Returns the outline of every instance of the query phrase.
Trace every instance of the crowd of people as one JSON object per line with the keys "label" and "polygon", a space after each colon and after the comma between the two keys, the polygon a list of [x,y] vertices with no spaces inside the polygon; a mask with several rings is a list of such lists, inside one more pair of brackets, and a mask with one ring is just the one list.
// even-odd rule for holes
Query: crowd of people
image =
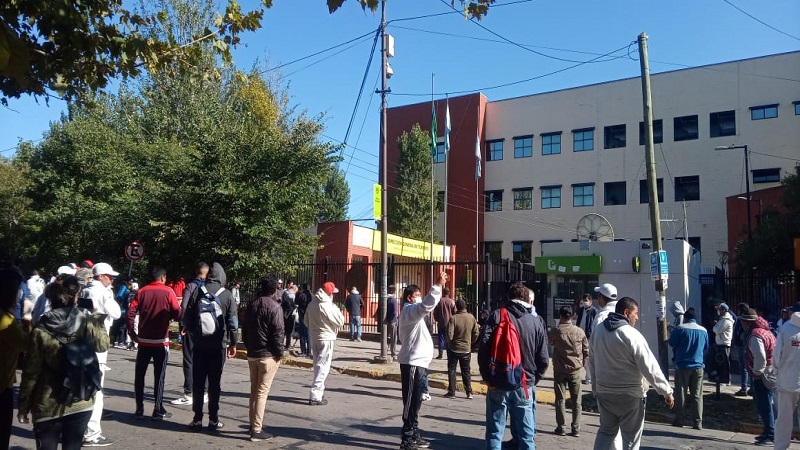
{"label": "crowd of people", "polygon": [[[448,387],[444,397],[456,397],[456,370],[459,366],[465,397],[472,400],[471,359],[475,350],[482,379],[487,384],[485,442],[486,449],[535,449],[536,391],[552,359],[556,414],[555,435],[581,437],[582,385],[590,385],[599,410],[599,423],[594,449],[640,448],[647,395],[651,386],[675,412],[674,426],[690,425],[703,430],[703,379],[707,376],[729,384],[731,345],[740,346],[744,373],[740,395],[752,395],[764,429],[754,443],[788,450],[796,411],[800,401],[800,302],[784,310],[781,324],[774,329],[753,309],[741,302],[735,315],[725,303],[717,305],[718,318],[709,331],[698,324],[695,309],[679,309],[668,340],[673,352],[674,388],[667,380],[642,334],[636,328],[640,306],[632,297],[618,296],[616,287],[607,283],[595,288],[596,300],[587,293],[576,308],[561,306],[558,325],[549,329],[534,307],[534,293],[522,283],[514,283],[496,309],[473,317],[462,299],[451,299],[447,272],[441,272],[425,297],[418,285],[405,286],[399,299],[391,286],[386,310],[376,317],[388,327],[390,356],[400,364],[402,403],[401,450],[428,448],[420,427],[421,404],[429,398],[427,369],[434,358],[447,358]],[[308,396],[308,406],[326,406],[325,383],[331,367],[338,333],[346,319],[333,297],[340,291],[333,282],[324,282],[314,293],[308,284],[298,285],[268,276],[261,279],[253,297],[241,308],[240,283],[229,283],[222,265],[198,263],[193,281],[167,283],[166,269],[153,265],[143,287],[130,278],[113,290],[118,273],[108,263],[85,262],[62,266],[48,282],[35,272],[25,281],[18,270],[0,270],[0,327],[3,387],[0,396],[0,448],[8,448],[13,414],[13,388],[18,360],[22,360],[17,417],[23,424],[32,421],[38,449],[111,446],[114,440],[103,432],[103,389],[109,346],[136,350],[134,378],[135,419],[145,419],[145,375],[152,364],[154,375],[152,420],[167,420],[173,415],[165,408],[164,385],[169,353],[171,324],[177,322],[182,348],[183,394],[171,404],[191,406],[194,414],[188,429],[218,431],[225,426],[219,418],[221,380],[226,361],[236,355],[240,339],[246,349],[251,387],[249,402],[249,438],[255,442],[271,439],[263,420],[270,388],[295,333],[300,343],[300,355],[313,358],[313,373]],[[351,288],[343,304],[349,315],[350,341],[360,341],[364,301],[356,287]],[[567,424],[566,397],[572,398],[572,417]],[[503,443],[507,419],[512,439]],[[437,323],[437,333],[430,332],[430,317]],[[79,361],[83,370],[70,369]]]}

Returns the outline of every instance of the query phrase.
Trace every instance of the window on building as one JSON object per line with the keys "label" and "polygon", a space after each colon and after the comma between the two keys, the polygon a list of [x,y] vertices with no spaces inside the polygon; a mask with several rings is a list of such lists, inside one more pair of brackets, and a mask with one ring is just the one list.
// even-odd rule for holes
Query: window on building
{"label": "window on building", "polygon": [[698,139],[698,115],[690,115],[692,116],[674,117],[674,141],[681,141]]}
{"label": "window on building", "polygon": [[626,124],[619,124],[621,125],[616,125],[604,127],[604,148],[606,149],[626,147]]}
{"label": "window on building", "polygon": [[617,205],[626,205],[626,184],[625,180],[620,182],[608,182],[604,184],[604,205],[608,206]]}
{"label": "window on building", "polygon": [[438,191],[437,200],[437,211],[441,213],[445,212],[445,191]]}
{"label": "window on building", "polygon": [[700,191],[699,176],[687,176],[683,177],[675,177],[675,202],[686,201],[696,201],[700,200]]}
{"label": "window on building", "polygon": [[487,161],[497,161],[503,159],[503,140],[495,140],[491,141],[487,141],[486,146],[486,153]]}
{"label": "window on building", "polygon": [[513,190],[514,200],[514,210],[528,210],[532,209],[532,188],[521,188]]}
{"label": "window on building", "polygon": [[701,251],[701,238],[698,236],[694,237],[690,236],[688,239],[688,243],[694,248],[698,251]]}
{"label": "window on building", "polygon": [[485,208],[486,212],[498,211],[502,211],[503,190],[496,190],[494,191],[485,191]]}
{"label": "window on building", "polygon": [[752,180],[754,184],[761,183],[765,183],[780,182],[780,168],[771,168],[769,169],[760,169],[752,170]]}
{"label": "window on building", "polygon": [[573,130],[573,152],[589,151],[593,150],[594,144],[593,136],[594,128],[587,128],[585,129]]}
{"label": "window on building", "polygon": [[[654,119],[653,122],[653,139],[655,144],[659,143],[663,143],[663,119]],[[640,120],[639,125],[639,145],[645,145],[645,141],[644,122]]]}
{"label": "window on building", "polygon": [[501,261],[502,257],[502,241],[495,241],[493,242],[484,242],[484,255],[488,253],[490,262],[497,262]]}
{"label": "window on building", "polygon": [[[647,180],[640,180],[640,204],[649,204],[649,199],[647,187]],[[663,188],[663,179],[659,177],[656,181],[657,189],[658,202],[661,203],[664,201]]]}
{"label": "window on building", "polygon": [[585,184],[577,184],[573,185],[573,207],[594,206],[594,183],[587,183]]}
{"label": "window on building", "polygon": [[772,105],[767,105],[752,107],[750,108],[751,112],[751,120],[758,120],[774,118],[778,118],[778,107],[777,103]]}
{"label": "window on building", "polygon": [[528,136],[514,137],[514,158],[526,158],[532,156],[532,145],[533,135]]}
{"label": "window on building", "polygon": [[561,131],[556,133],[546,133],[541,135],[542,143],[542,155],[561,154]]}
{"label": "window on building", "polygon": [[800,101],[796,102],[794,102],[794,105],[795,115],[800,115]]}
{"label": "window on building", "polygon": [[532,247],[532,241],[517,241],[512,243],[513,261],[525,263],[531,263]]}
{"label": "window on building", "polygon": [[730,111],[726,111],[710,113],[710,137],[714,137],[731,136],[736,134],[735,111],[731,109]]}
{"label": "window on building", "polygon": [[435,164],[444,163],[446,158],[445,153],[445,149],[444,142],[438,142],[436,148],[436,153],[434,157],[434,162]]}
{"label": "window on building", "polygon": [[542,195],[541,206],[542,209],[559,208],[561,207],[561,186],[546,186],[541,188]]}

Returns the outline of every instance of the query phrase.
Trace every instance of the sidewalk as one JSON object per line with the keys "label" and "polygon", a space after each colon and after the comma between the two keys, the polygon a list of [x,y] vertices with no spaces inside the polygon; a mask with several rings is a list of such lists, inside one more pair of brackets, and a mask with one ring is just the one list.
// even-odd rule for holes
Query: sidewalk
{"label": "sidewalk", "polygon": [[[378,363],[375,358],[380,356],[380,346],[377,335],[364,335],[362,342],[349,341],[347,332],[340,332],[334,350],[332,370],[342,374],[364,378],[401,382],[399,362]],[[443,359],[435,359],[438,351],[434,349],[434,358],[428,368],[430,387],[445,390],[448,386],[446,353]],[[552,363],[546,371],[545,378],[537,385],[536,400],[538,404],[554,405],[554,400]],[[299,343],[293,339],[293,345],[289,353],[284,356],[283,364],[296,367],[311,369],[314,365],[311,359],[296,355],[299,351]],[[761,433],[762,428],[753,409],[753,423],[734,422],[718,427],[729,431],[742,432],[757,435]],[[477,355],[473,353],[471,368],[473,393],[485,395],[488,387],[482,382],[478,368]],[[647,411],[646,420],[670,424],[674,418],[672,414]],[[730,386],[722,385],[719,390],[723,396],[732,396],[739,388],[738,383],[732,382]],[[705,381],[704,390],[706,398],[713,397],[716,388],[716,384]],[[247,359],[247,351],[240,345],[236,358]],[[457,391],[464,392],[461,382],[460,369],[457,369]],[[173,342],[172,349],[180,349],[181,345]],[[590,393],[590,386],[584,385],[584,393]],[[711,409],[709,404],[705,406],[707,412]],[[732,376],[733,381],[739,381]]]}

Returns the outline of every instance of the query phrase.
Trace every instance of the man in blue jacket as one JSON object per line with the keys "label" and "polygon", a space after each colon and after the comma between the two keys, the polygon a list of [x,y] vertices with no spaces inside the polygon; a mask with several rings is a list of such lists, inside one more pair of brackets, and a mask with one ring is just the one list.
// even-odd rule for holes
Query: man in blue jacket
{"label": "man in blue jacket", "polygon": [[684,323],[673,330],[669,340],[669,345],[673,348],[675,367],[675,403],[676,415],[672,426],[683,426],[686,405],[690,417],[694,418],[693,428],[698,430],[702,430],[703,402],[703,381],[704,359],[709,343],[708,333],[705,328],[697,324],[694,310],[691,309],[684,314]]}

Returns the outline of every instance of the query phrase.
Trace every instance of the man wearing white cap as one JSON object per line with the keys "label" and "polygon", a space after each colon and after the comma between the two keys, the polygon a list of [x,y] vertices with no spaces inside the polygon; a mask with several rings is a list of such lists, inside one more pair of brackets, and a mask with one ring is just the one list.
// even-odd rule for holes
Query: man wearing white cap
{"label": "man wearing white cap", "polygon": [[[121,309],[116,301],[111,287],[115,277],[119,275],[110,264],[100,262],[94,265],[92,271],[94,277],[80,294],[79,304],[83,301],[91,301],[91,311],[96,315],[105,315],[104,321],[106,332],[108,333],[114,321],[121,317]],[[111,439],[103,435],[100,423],[104,404],[102,391],[97,391],[95,398],[95,402],[92,414],[84,434],[83,447],[94,447],[107,446],[114,443]],[[102,375],[100,386],[104,386],[104,382],[108,352],[97,353]]]}
{"label": "man wearing white cap", "polygon": [[[614,313],[617,305],[617,289],[612,283],[606,283],[593,289],[598,295],[598,305],[601,307],[596,315],[592,325],[592,330],[597,330],[599,325],[603,323],[611,313]],[[592,368],[594,365],[592,359],[592,344],[590,340],[589,348],[591,352],[585,363],[586,378],[583,382],[587,384],[592,383]],[[622,448],[622,438],[619,431],[614,439],[614,449]]]}

